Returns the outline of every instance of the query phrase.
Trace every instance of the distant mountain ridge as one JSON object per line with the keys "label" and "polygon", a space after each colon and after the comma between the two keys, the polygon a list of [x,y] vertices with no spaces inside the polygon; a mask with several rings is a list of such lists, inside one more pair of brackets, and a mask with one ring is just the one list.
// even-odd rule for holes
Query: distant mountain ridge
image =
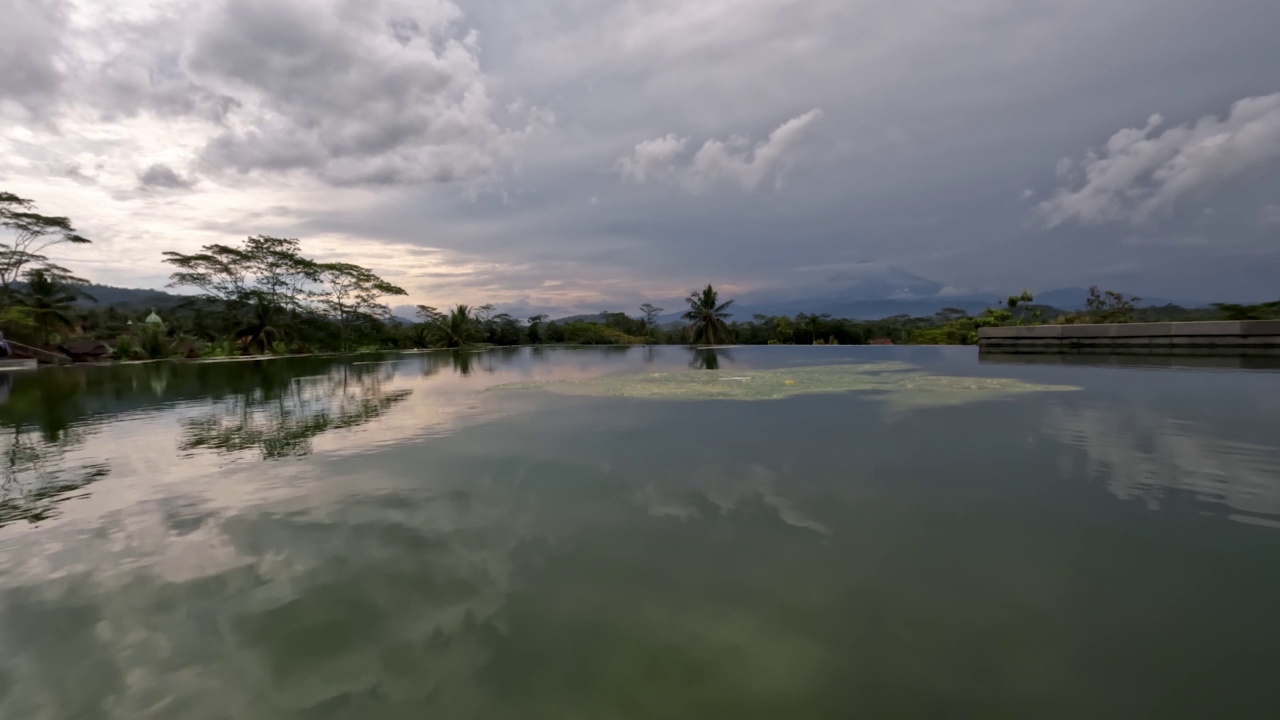
{"label": "distant mountain ridge", "polygon": [[[773,289],[746,292],[736,296],[731,310],[734,320],[745,321],[757,314],[772,316],[808,313],[863,320],[876,320],[899,315],[930,316],[945,308],[957,308],[973,315],[1004,303],[1000,293],[977,293],[956,291],[941,283],[895,268],[868,264],[864,267],[838,271],[807,286],[802,296],[793,290]],[[98,301],[77,301],[77,305],[87,307],[112,305],[137,310],[170,308],[192,297],[162,290],[118,287],[94,284],[83,288]],[[1035,293],[1035,303],[1063,310],[1079,310],[1084,308],[1088,290],[1080,287],[1066,287]],[[559,323],[577,321],[602,322],[605,312],[559,316],[552,312],[552,320]],[[413,324],[414,306],[398,305],[391,309],[399,321]],[[659,315],[658,322],[664,325],[681,322],[682,310]],[[1141,298],[1141,306],[1165,306],[1172,301],[1159,298]],[[668,308],[679,307],[684,303],[670,299],[659,302]],[[1174,302],[1185,307],[1199,307],[1204,303]],[[635,308],[623,311],[634,318],[640,313]]]}
{"label": "distant mountain ridge", "polygon": [[104,285],[90,284],[81,288],[97,302],[81,299],[74,304],[80,307],[91,307],[95,305],[106,307],[111,305],[162,309],[172,307],[193,296],[181,295],[160,290],[148,289],[124,288]]}

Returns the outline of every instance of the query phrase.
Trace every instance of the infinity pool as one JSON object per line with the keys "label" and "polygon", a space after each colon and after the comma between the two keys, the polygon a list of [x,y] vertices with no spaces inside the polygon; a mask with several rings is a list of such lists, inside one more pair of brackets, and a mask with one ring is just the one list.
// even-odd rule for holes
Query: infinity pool
{"label": "infinity pool", "polygon": [[447,718],[597,720],[632,718],[1275,718],[1280,656],[1280,371],[985,364],[968,348],[765,347],[704,350],[665,348],[530,349],[65,368],[0,376],[0,718]]}

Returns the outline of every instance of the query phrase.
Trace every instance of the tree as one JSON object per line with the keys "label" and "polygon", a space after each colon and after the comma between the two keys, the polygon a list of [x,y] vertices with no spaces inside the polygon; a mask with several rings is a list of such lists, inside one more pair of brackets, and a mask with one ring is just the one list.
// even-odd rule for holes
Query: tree
{"label": "tree", "polygon": [[825,313],[819,314],[808,314],[802,313],[797,315],[796,320],[796,325],[803,329],[809,336],[811,344],[818,344],[818,338],[823,332],[825,324],[831,319],[830,315]]}
{"label": "tree", "polygon": [[1005,303],[1011,314],[1014,309],[1018,309],[1017,320],[1017,324],[1022,325],[1025,320],[1028,305],[1034,301],[1034,296],[1029,289],[1023,289],[1019,295],[1012,295],[1007,298]]}
{"label": "tree", "polygon": [[795,330],[794,324],[790,318],[785,316],[779,316],[773,319],[772,327],[770,329],[770,341],[779,344],[789,344],[793,342]]}
{"label": "tree", "polygon": [[0,191],[0,226],[12,235],[12,240],[0,243],[0,294],[8,298],[12,285],[32,265],[39,266],[47,263],[47,258],[42,254],[46,249],[59,244],[90,244],[90,240],[77,234],[69,219],[65,217],[42,215],[34,211],[34,202],[8,192]]}
{"label": "tree", "polygon": [[691,342],[703,344],[722,344],[728,341],[729,330],[726,320],[732,315],[725,310],[735,302],[731,300],[719,304],[718,294],[709,283],[703,290],[692,292],[686,300],[690,308],[681,317],[690,323],[689,334]]}
{"label": "tree", "polygon": [[478,341],[483,335],[477,325],[476,319],[470,307],[464,304],[460,304],[447,314],[439,316],[434,322],[432,328],[432,334],[435,341],[442,346],[448,348],[457,348],[464,347]]}
{"label": "tree", "polygon": [[61,269],[56,267],[54,273],[44,268],[37,268],[29,271],[25,277],[27,283],[20,301],[29,310],[29,315],[38,330],[41,344],[47,344],[54,329],[73,327],[75,322],[72,305],[77,299],[90,298],[88,294],[73,285],[86,283],[82,280],[71,276]]}
{"label": "tree", "polygon": [[242,248],[217,244],[203,246],[199,253],[185,254],[170,251],[164,253],[165,262],[178,268],[170,277],[169,287],[189,286],[223,302],[230,312],[246,304],[259,302],[294,313],[302,309],[309,294],[309,286],[319,281],[319,265],[301,255],[299,240],[258,235],[247,238]]}
{"label": "tree", "polygon": [[352,320],[358,317],[387,317],[391,312],[380,303],[381,297],[407,295],[405,290],[381,278],[366,268],[348,263],[316,264],[316,279],[321,288],[316,294],[319,305],[338,322],[341,333],[341,345],[343,350],[349,349],[349,327]]}
{"label": "tree", "polygon": [[510,346],[519,345],[523,335],[519,321],[506,313],[499,313],[490,318],[486,332],[486,339],[489,343],[500,346]]}
{"label": "tree", "polygon": [[1127,297],[1120,293],[1112,291],[1101,291],[1095,286],[1090,286],[1088,296],[1086,300],[1086,310],[1089,321],[1095,323],[1126,323],[1132,321],[1135,306],[1142,299],[1136,296]]}
{"label": "tree", "polygon": [[243,252],[247,273],[252,279],[252,291],[261,296],[267,304],[294,313],[301,308],[307,295],[307,287],[317,280],[318,264],[301,256],[299,240],[290,238],[280,238],[260,235],[247,238]]}
{"label": "tree", "polygon": [[423,305],[417,305],[415,313],[421,323],[427,324],[434,323],[443,317],[443,313],[431,306]]}
{"label": "tree", "polygon": [[656,326],[656,319],[664,310],[665,308],[657,307],[650,303],[644,303],[638,308],[642,311],[644,327],[643,328],[645,336],[648,337]]}
{"label": "tree", "polygon": [[545,314],[538,314],[531,317],[527,320],[528,327],[527,334],[530,343],[536,345],[542,341],[541,325],[547,320],[549,316]]}
{"label": "tree", "polygon": [[1213,307],[1220,311],[1227,320],[1237,321],[1242,320],[1251,320],[1274,319],[1280,316],[1280,301],[1249,305],[1224,303],[1214,303]]}
{"label": "tree", "polygon": [[233,339],[245,342],[245,351],[258,350],[264,354],[270,352],[274,344],[280,337],[279,331],[271,325],[271,318],[276,307],[261,299],[255,304],[251,317],[250,324],[236,331]]}
{"label": "tree", "polygon": [[242,249],[220,244],[202,246],[200,253],[184,254],[171,251],[164,252],[165,262],[178,268],[170,276],[169,287],[193,287],[223,303],[229,311],[245,301],[250,285],[250,270],[252,266],[250,254]]}

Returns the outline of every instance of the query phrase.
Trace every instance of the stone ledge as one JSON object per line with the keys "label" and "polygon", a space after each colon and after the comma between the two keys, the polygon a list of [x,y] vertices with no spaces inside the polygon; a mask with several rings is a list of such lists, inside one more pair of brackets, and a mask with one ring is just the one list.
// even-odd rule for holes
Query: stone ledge
{"label": "stone ledge", "polygon": [[1058,339],[1062,340],[1141,339],[1162,339],[1166,342],[1178,343],[1189,338],[1213,339],[1220,338],[1225,341],[1232,339],[1268,337],[1280,338],[1280,320],[1255,320],[1251,321],[1218,321],[1105,324],[1051,325],[1011,327],[979,328],[979,342],[993,339],[1025,341]]}

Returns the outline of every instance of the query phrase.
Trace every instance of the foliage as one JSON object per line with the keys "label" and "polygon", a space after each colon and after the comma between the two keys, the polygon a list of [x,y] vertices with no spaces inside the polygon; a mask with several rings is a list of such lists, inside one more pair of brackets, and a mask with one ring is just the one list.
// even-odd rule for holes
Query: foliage
{"label": "foliage", "polygon": [[484,337],[470,307],[464,304],[460,304],[447,314],[442,315],[437,314],[431,323],[429,332],[433,342],[436,346],[449,348],[462,348],[477,342]]}
{"label": "foliage", "polygon": [[283,348],[284,344],[279,340],[280,334],[278,330],[271,325],[271,317],[275,307],[267,303],[265,296],[261,296],[255,304],[251,323],[235,332],[233,337],[237,342],[242,343],[246,351],[258,350],[265,354],[278,346]]}
{"label": "foliage", "polygon": [[1127,323],[1133,321],[1135,307],[1141,298],[1134,296],[1129,296],[1113,291],[1100,291],[1097,286],[1090,286],[1088,296],[1086,300],[1086,317],[1088,322],[1095,323]]}
{"label": "foliage", "polygon": [[734,303],[733,299],[720,304],[717,291],[709,283],[702,291],[693,291],[686,300],[690,308],[681,316],[690,323],[688,330],[690,341],[696,344],[722,344],[728,342],[730,331],[727,321],[731,314],[725,311]]}
{"label": "foliage", "polygon": [[[1031,303],[1034,302],[1034,295],[1030,290],[1024,289],[1018,296],[1011,295],[1006,300],[1006,306],[1012,315],[1014,309],[1018,310],[1015,324],[1019,325],[1023,325],[1027,324],[1027,312]],[[1032,319],[1037,324],[1043,317],[1043,308],[1035,308],[1032,312]]]}
{"label": "foliage", "polygon": [[12,332],[16,331],[21,332],[34,330],[36,325],[31,308],[24,306],[6,306],[0,308],[0,325]]}
{"label": "foliage", "polygon": [[11,193],[0,191],[0,226],[12,237],[6,242],[0,242],[0,294],[8,296],[15,281],[24,276],[31,267],[42,267],[48,264],[47,258],[42,254],[46,249],[59,244],[87,244],[92,241],[77,234],[69,219],[61,216],[47,216],[35,212],[34,202]]}
{"label": "foliage", "polygon": [[656,319],[664,310],[664,308],[658,307],[650,303],[644,303],[639,308],[643,317],[643,333],[647,339],[656,328]]}
{"label": "foliage", "polygon": [[329,263],[317,265],[316,279],[321,288],[314,294],[319,304],[331,317],[336,319],[341,329],[343,350],[349,348],[349,329],[352,322],[361,319],[387,317],[391,314],[380,302],[382,297],[390,295],[407,295],[405,290],[381,278],[368,269],[349,263]]}
{"label": "foliage", "polygon": [[169,287],[194,287],[206,295],[222,302],[230,307],[241,302],[249,295],[252,285],[249,275],[250,268],[254,265],[246,250],[219,244],[205,245],[200,253],[184,254],[171,251],[164,252],[165,262],[178,268],[170,277]]}
{"label": "foliage", "polygon": [[229,340],[219,340],[219,341],[208,343],[200,347],[199,352],[202,357],[218,358],[223,357],[230,357],[236,355],[239,351],[236,345]]}
{"label": "foliage", "polygon": [[212,339],[229,335],[244,342],[245,349],[263,352],[275,351],[280,342],[285,348],[334,347],[342,349],[372,341],[381,346],[389,311],[379,300],[387,295],[405,295],[405,291],[361,266],[349,263],[319,263],[302,255],[299,240],[259,235],[247,238],[241,247],[217,244],[203,246],[200,252],[189,254],[165,252],[165,261],[176,268],[170,277],[170,287],[190,287],[199,290],[207,301],[220,309],[214,318],[197,314],[191,318],[191,331],[197,336]]}
{"label": "foliage", "polygon": [[134,354],[132,359],[149,360],[163,359],[172,356],[172,346],[162,327],[147,325],[137,330],[137,343]]}
{"label": "foliage", "polygon": [[129,360],[134,359],[138,351],[135,342],[131,336],[126,335],[117,339],[112,351],[112,357],[116,360]]}
{"label": "foliage", "polygon": [[646,344],[646,339],[640,336],[628,334],[617,328],[606,324],[583,321],[575,321],[563,325],[564,341],[571,344],[588,345],[631,345]]}
{"label": "foliage", "polygon": [[1225,319],[1234,321],[1249,320],[1280,319],[1280,301],[1248,305],[1237,304],[1216,303],[1212,306],[1222,313]]}
{"label": "foliage", "polygon": [[512,346],[521,344],[525,338],[525,332],[521,323],[507,313],[498,313],[487,318],[482,324],[482,330],[485,342],[493,345],[504,346]]}
{"label": "foliage", "polygon": [[55,329],[74,327],[75,319],[72,303],[85,295],[68,282],[80,280],[71,276],[55,265],[53,269],[39,268],[28,271],[26,278],[26,286],[18,301],[29,310],[29,315],[38,331],[41,344],[47,344]]}
{"label": "foliage", "polygon": [[542,333],[543,323],[547,322],[548,316],[544,314],[540,314],[532,316],[528,319],[526,333],[529,343],[536,345],[543,341]]}

